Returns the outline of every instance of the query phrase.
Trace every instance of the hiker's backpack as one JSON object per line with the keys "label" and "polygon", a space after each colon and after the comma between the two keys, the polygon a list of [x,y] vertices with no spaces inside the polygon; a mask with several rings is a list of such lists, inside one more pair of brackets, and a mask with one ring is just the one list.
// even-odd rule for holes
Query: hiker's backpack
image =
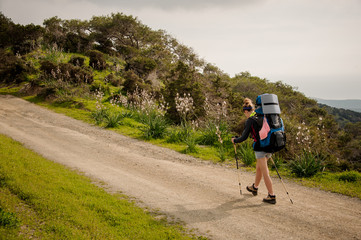
{"label": "hiker's backpack", "polygon": [[267,125],[268,123],[269,128],[267,128],[268,133],[266,134],[264,139],[260,139],[260,146],[262,150],[266,152],[273,153],[279,151],[284,148],[285,148],[286,144],[286,138],[283,121],[280,116],[281,111],[280,109],[277,95],[273,94],[262,94],[257,97],[256,102],[256,107],[255,111],[259,116],[263,116],[266,121],[263,125]]}

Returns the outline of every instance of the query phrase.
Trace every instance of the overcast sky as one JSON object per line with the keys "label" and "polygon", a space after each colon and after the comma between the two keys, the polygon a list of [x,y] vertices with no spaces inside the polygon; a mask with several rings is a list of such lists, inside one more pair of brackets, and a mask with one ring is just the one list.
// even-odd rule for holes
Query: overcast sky
{"label": "overcast sky", "polygon": [[162,29],[174,37],[180,42],[192,48],[200,57],[217,66],[231,76],[247,70],[252,75],[267,79],[272,82],[281,81],[297,88],[307,96],[329,99],[361,99],[361,0],[174,0],[40,0],[0,0],[0,11],[16,23],[25,24],[33,23],[42,25],[44,19],[57,16],[63,19],[76,19],[89,20],[92,16],[109,15],[113,12],[120,12],[137,17],[141,22],[155,30]]}

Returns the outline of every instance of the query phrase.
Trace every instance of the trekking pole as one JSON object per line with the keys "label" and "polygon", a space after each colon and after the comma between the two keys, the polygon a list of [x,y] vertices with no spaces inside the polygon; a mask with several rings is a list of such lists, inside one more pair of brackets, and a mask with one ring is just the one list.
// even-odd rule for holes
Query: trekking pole
{"label": "trekking pole", "polygon": [[281,177],[279,173],[275,163],[272,158],[271,156],[271,160],[274,165],[274,166],[279,177],[286,192],[292,204],[293,204],[293,202],[289,195],[289,194],[287,190]]}
{"label": "trekking pole", "polygon": [[240,193],[242,195],[241,183],[240,178],[239,163],[238,164],[237,152],[236,145],[237,144],[233,143],[235,152],[235,156],[236,164],[237,168],[238,178]]}

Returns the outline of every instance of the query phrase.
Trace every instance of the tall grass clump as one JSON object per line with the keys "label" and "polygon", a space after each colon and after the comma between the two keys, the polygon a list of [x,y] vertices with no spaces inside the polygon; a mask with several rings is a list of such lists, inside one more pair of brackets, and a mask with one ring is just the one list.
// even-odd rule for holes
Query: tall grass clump
{"label": "tall grass clump", "polygon": [[219,136],[216,132],[220,133],[222,138],[226,137],[226,136],[229,132],[227,124],[223,122],[218,123],[215,121],[210,120],[206,122],[204,127],[201,130],[201,135],[198,139],[198,142],[203,145],[216,146],[219,142]]}
{"label": "tall grass clump", "polygon": [[250,166],[254,165],[254,164],[256,160],[252,145],[248,141],[243,143],[242,143],[238,149],[239,149],[238,151],[243,162],[246,166]]}
{"label": "tall grass clump", "polygon": [[184,153],[197,153],[198,151],[197,146],[197,142],[195,134],[195,129],[198,125],[196,121],[191,121],[191,119],[194,113],[194,103],[193,99],[189,93],[188,94],[184,93],[182,97],[177,93],[175,98],[176,108],[176,109],[181,120],[181,130],[179,136],[183,142],[187,145],[187,147],[184,151],[186,152]]}
{"label": "tall grass clump", "polygon": [[102,104],[102,100],[104,96],[104,93],[100,91],[97,91],[95,95],[96,101],[96,109],[91,114],[92,118],[94,119],[96,124],[99,125],[105,120],[108,114],[108,109]]}
{"label": "tall grass clump", "polygon": [[302,155],[298,156],[297,156],[296,160],[292,161],[290,164],[291,172],[295,174],[298,177],[311,177],[315,175],[324,168],[323,162],[323,158],[321,155],[312,153],[308,151],[304,151]]}
{"label": "tall grass clump", "polygon": [[144,138],[148,140],[162,138],[166,135],[166,131],[169,124],[165,116],[167,105],[163,103],[163,98],[161,97],[157,100],[155,96],[145,90],[140,90],[137,88],[132,94],[128,94],[128,99],[131,103],[131,107],[136,114],[137,120],[145,125],[141,130]]}
{"label": "tall grass clump", "polygon": [[108,128],[115,128],[119,126],[123,117],[123,115],[121,113],[117,112],[110,112],[108,111],[106,115],[105,113],[105,127]]}
{"label": "tall grass clump", "polygon": [[226,120],[228,113],[227,108],[227,104],[225,101],[221,102],[211,103],[206,97],[204,108],[207,117],[207,121],[201,131],[201,136],[199,139],[200,144],[215,146],[217,150],[217,154],[221,162],[226,161],[227,153],[233,149],[230,140],[230,136],[229,127]]}
{"label": "tall grass clump", "polygon": [[42,58],[45,60],[51,61],[55,63],[59,63],[65,59],[65,54],[63,53],[63,49],[58,47],[58,46],[55,42],[52,46],[48,46],[46,49],[44,46],[45,53],[46,53],[44,57]]}

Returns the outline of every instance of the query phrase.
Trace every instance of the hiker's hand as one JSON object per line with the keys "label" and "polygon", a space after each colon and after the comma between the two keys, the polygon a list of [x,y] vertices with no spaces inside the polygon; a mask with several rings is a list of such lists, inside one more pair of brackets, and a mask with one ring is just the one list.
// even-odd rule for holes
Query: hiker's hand
{"label": "hiker's hand", "polygon": [[235,142],[234,141],[237,137],[238,139],[238,136],[233,136],[231,139],[231,140],[234,145]]}

